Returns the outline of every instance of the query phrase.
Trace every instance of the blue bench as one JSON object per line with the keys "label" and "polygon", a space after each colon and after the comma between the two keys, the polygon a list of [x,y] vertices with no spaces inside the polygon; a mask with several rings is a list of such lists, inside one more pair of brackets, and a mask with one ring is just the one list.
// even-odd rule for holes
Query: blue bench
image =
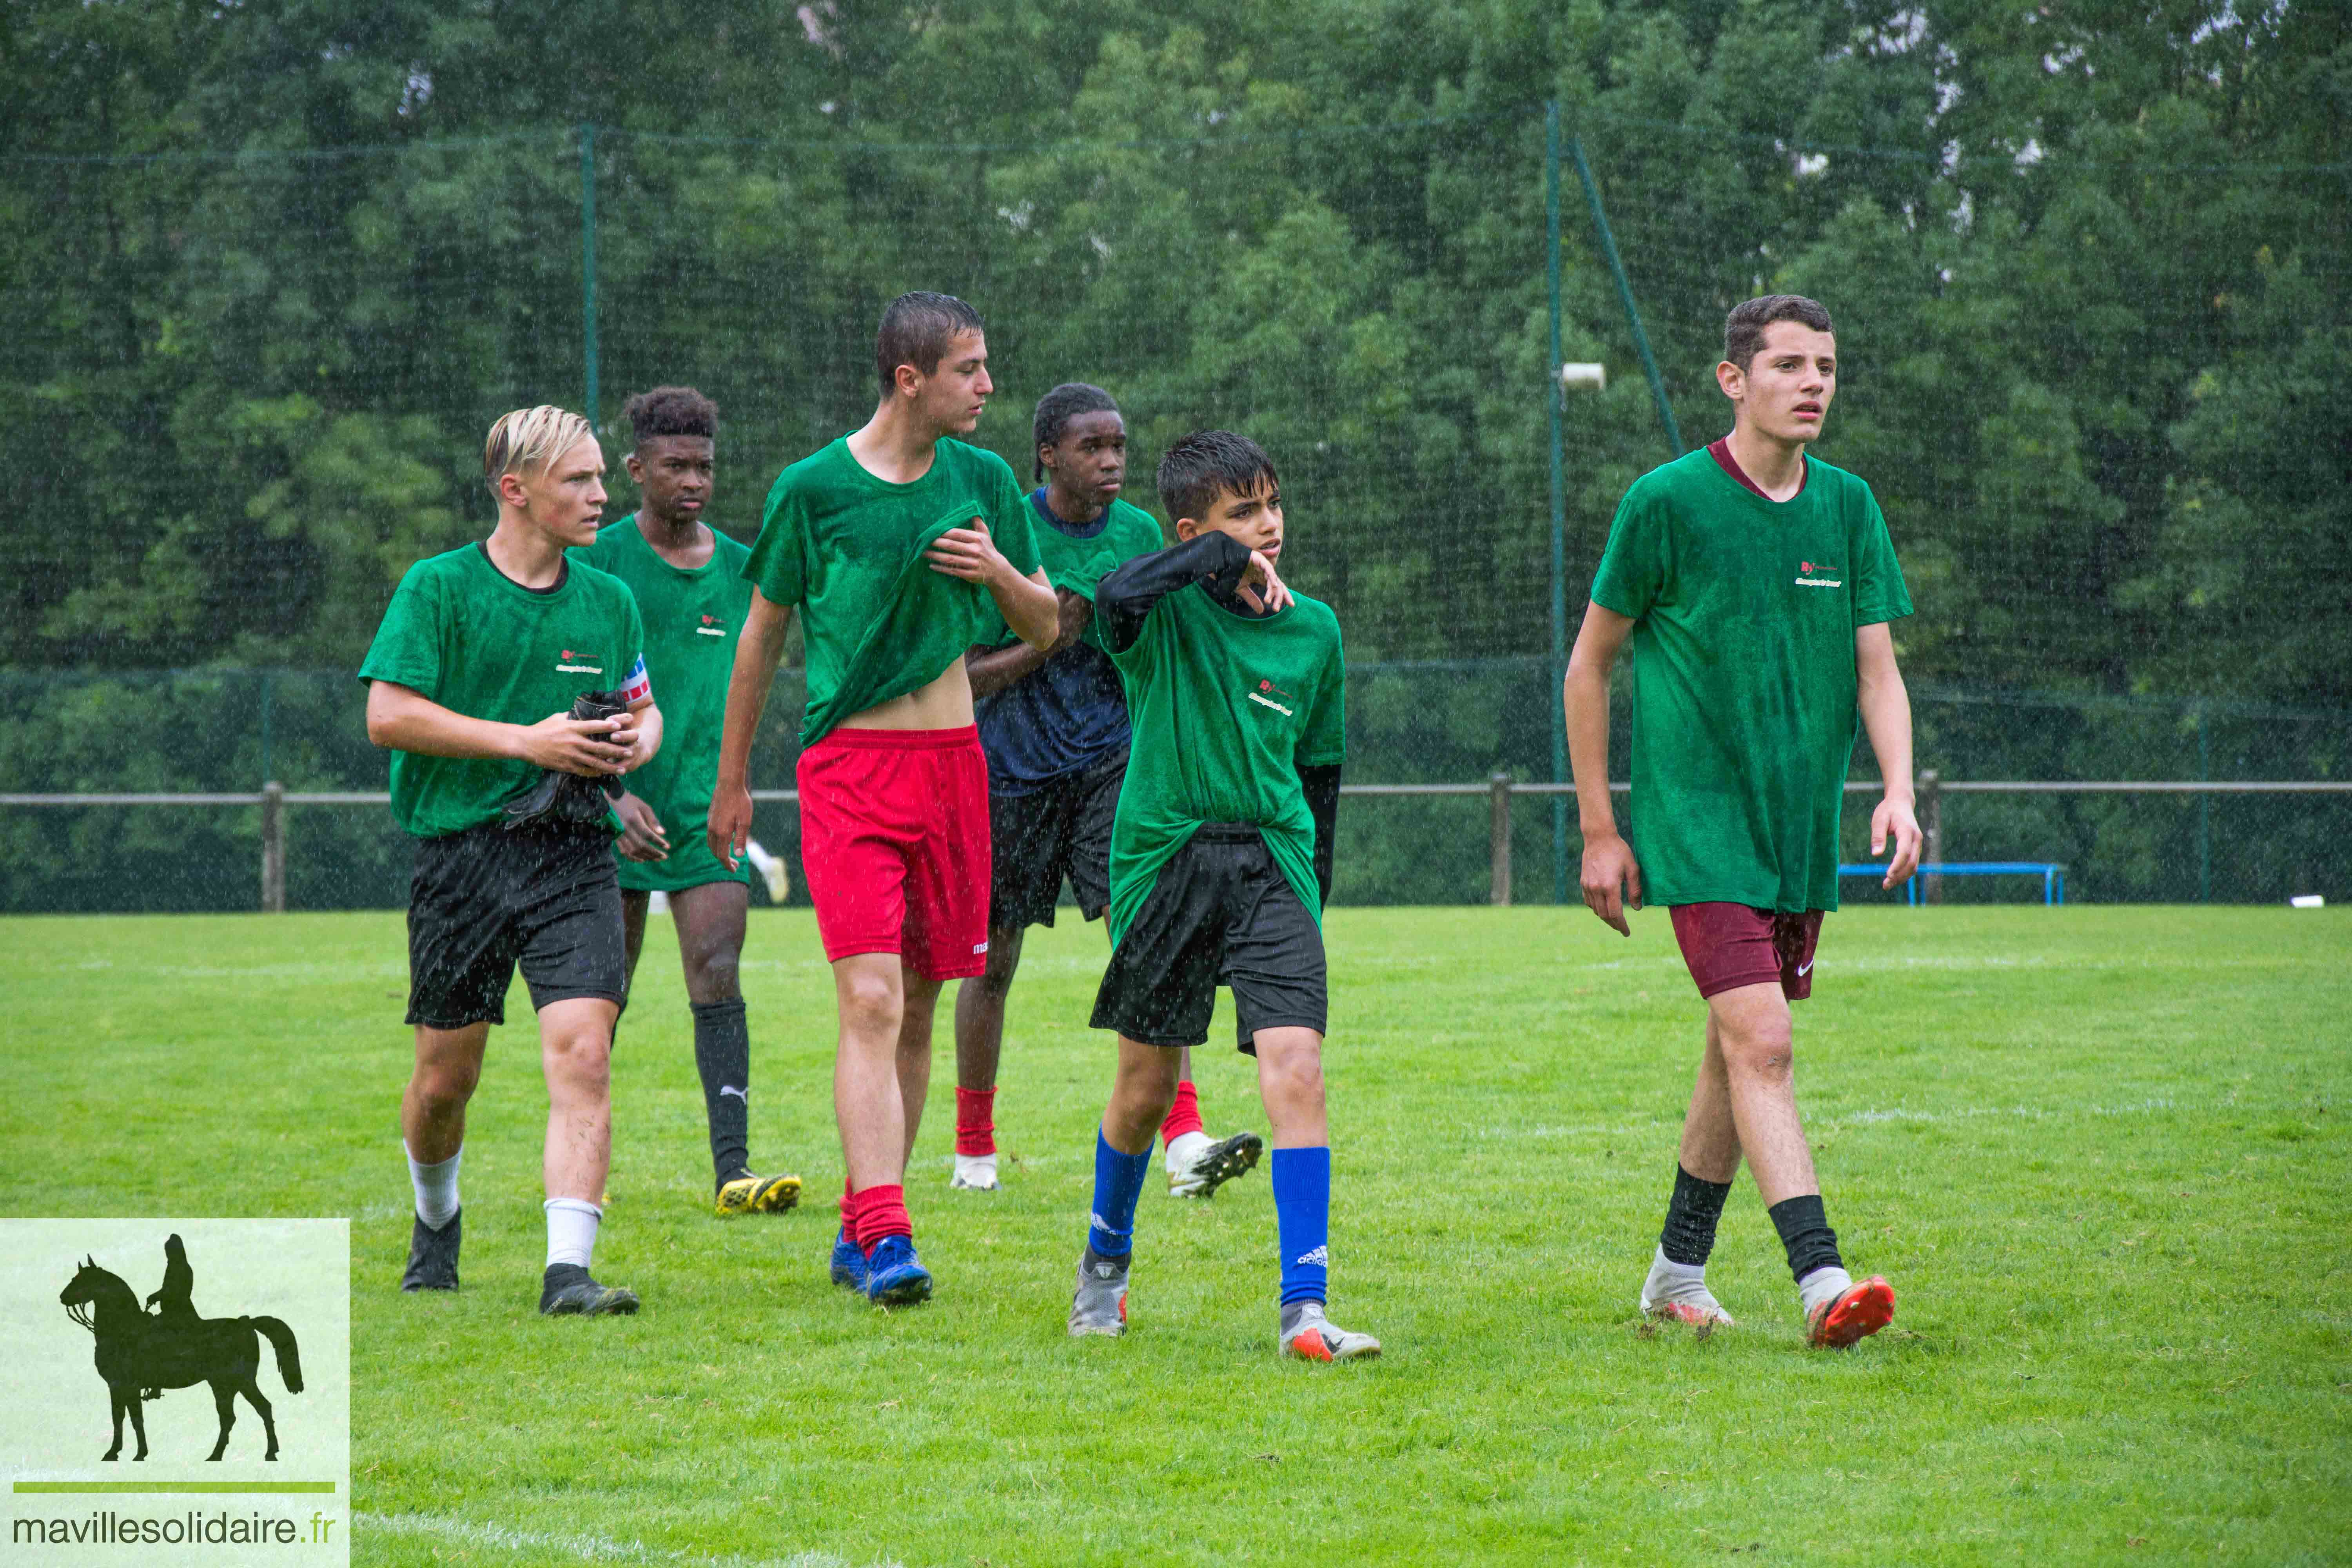
{"label": "blue bench", "polygon": [[[1930,874],[1948,876],[2035,875],[2042,878],[2045,906],[2064,904],[2064,864],[2059,863],[2016,861],[1923,863],[1905,883],[1906,903],[1916,906],[1924,902],[1924,878]],[[1886,866],[1864,863],[1840,865],[1839,875],[1885,878]]]}

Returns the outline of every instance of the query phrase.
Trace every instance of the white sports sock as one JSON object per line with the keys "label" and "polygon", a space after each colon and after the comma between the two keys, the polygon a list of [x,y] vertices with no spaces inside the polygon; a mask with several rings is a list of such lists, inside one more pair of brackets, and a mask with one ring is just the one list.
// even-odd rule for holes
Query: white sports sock
{"label": "white sports sock", "polygon": [[430,1229],[440,1230],[457,1213],[460,1204],[458,1183],[462,1149],[445,1161],[431,1164],[420,1163],[403,1143],[415,1194],[415,1213]]}
{"label": "white sports sock", "polygon": [[1826,1266],[1815,1269],[1798,1281],[1802,1310],[1809,1319],[1822,1303],[1834,1300],[1837,1297],[1852,1288],[1852,1280],[1847,1271],[1841,1267]]}
{"label": "white sports sock", "polygon": [[1164,1166],[1171,1175],[1178,1175],[1188,1170],[1202,1152],[1214,1142],[1206,1132],[1197,1131],[1181,1134],[1167,1143]]}
{"label": "white sports sock", "polygon": [[1730,1320],[1705,1282],[1705,1265],[1685,1265],[1667,1259],[1661,1246],[1654,1253],[1654,1263],[1641,1292],[1641,1309],[1648,1313],[1671,1301],[1696,1308]]}
{"label": "white sports sock", "polygon": [[595,1205],[575,1198],[551,1198],[544,1203],[548,1234],[547,1267],[569,1263],[587,1269],[591,1265],[602,1212]]}
{"label": "white sports sock", "polygon": [[777,863],[776,858],[755,841],[747,839],[743,847],[744,857],[763,878],[771,877]]}

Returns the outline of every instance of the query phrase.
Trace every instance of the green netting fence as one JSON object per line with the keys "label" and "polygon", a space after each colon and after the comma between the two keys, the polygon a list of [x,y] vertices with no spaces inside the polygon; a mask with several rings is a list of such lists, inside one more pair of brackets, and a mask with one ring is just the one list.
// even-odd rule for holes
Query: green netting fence
{"label": "green netting fence", "polygon": [[[1134,500],[1168,440],[1206,424],[1255,435],[1283,469],[1295,581],[1337,607],[1349,640],[1357,783],[1563,777],[1556,672],[1618,495],[1638,474],[1727,423],[1712,375],[1725,309],[1768,288],[1815,293],[1838,313],[1843,389],[1820,454],[1870,479],[1887,511],[1920,613],[1897,629],[1919,708],[1919,763],[1959,779],[2345,778],[2352,573],[2333,385],[2351,289],[2352,181],[2343,164],[2210,163],[2189,128],[2160,118],[2053,147],[1878,144],[1746,132],[1693,108],[1683,121],[1546,105],[1337,126],[1256,100],[1226,121],[1157,105],[1136,138],[992,145],[683,136],[590,125],[375,146],[129,156],[0,156],[0,406],[19,451],[14,525],[0,531],[0,661],[42,740],[0,761],[0,791],[382,787],[349,676],[405,566],[488,530],[478,444],[499,412],[543,400],[589,407],[617,460],[623,400],[655,383],[697,384],[722,405],[715,523],[748,539],[776,470],[863,420],[873,402],[872,328],[885,301],[909,287],[952,290],[982,308],[999,392],[976,436],[1027,472],[1030,405],[1063,379],[1110,387],[1129,416]],[[1981,796],[1945,803],[1947,857],[2063,859],[2077,899],[2264,899],[2344,885],[2347,821],[2337,799]],[[0,908],[248,908],[257,826],[251,809],[0,809]],[[1349,805],[1339,896],[1354,900],[1478,900],[1489,881],[1483,800],[1385,798]],[[381,812],[318,805],[289,815],[289,901],[308,908],[397,903],[404,855]],[[1562,895],[1577,844],[1564,802],[1520,800],[1511,857],[1521,900]],[[771,720],[759,782],[787,784],[790,702]],[[1604,388],[1563,392],[1562,362],[1605,365]],[[790,810],[762,807],[761,837],[789,848]]]}
{"label": "green netting fence", "polygon": [[[347,671],[211,671],[54,675],[22,685],[26,743],[0,759],[0,794],[252,793],[274,779],[294,793],[383,791],[386,761],[365,739],[361,687]],[[2270,901],[2305,892],[2352,898],[2352,795],[1946,795],[1941,812],[1947,859],[2043,859],[2066,864],[2069,899],[2099,901]],[[2352,714],[2255,706],[1975,692],[1930,686],[1915,692],[1920,764],[1952,781],[2341,781],[2352,775]],[[255,805],[0,807],[0,911],[254,910],[260,901],[261,811]],[[1549,777],[1550,684],[1543,659],[1364,663],[1350,673],[1350,784],[1481,784],[1498,769],[1524,781]],[[1343,806],[1335,900],[1351,903],[1476,903],[1490,897],[1489,801],[1483,795],[1352,797]],[[287,807],[285,894],[289,910],[404,905],[412,848],[381,805]],[[1547,801],[1521,795],[1513,804],[1510,857],[1519,902],[1549,900],[1555,848]],[[756,787],[790,788],[801,696],[796,671],[785,672],[753,760]],[[761,804],[754,836],[790,862],[799,900],[798,816],[788,803]],[[2022,885],[1949,880],[1948,900],[2025,898]],[[1845,854],[1864,859],[1869,795],[1849,796]],[[1845,890],[1857,902],[1889,897],[1857,879]],[[1627,740],[1620,719],[1613,772],[1623,777]],[[1872,776],[1865,746],[1854,773]],[[1567,852],[1580,852],[1571,816]]]}

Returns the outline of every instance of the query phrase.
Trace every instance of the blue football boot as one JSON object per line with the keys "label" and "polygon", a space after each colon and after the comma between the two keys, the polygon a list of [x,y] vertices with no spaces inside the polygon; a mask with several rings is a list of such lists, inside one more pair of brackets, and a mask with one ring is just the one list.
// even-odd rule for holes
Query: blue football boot
{"label": "blue football boot", "polygon": [[910,1237],[894,1236],[882,1238],[866,1257],[864,1291],[868,1300],[880,1305],[906,1305],[923,1301],[930,1296],[933,1285],[932,1275],[919,1263]]}
{"label": "blue football boot", "polygon": [[833,1283],[864,1293],[867,1283],[867,1261],[865,1254],[845,1231],[837,1236],[830,1258],[830,1277]]}

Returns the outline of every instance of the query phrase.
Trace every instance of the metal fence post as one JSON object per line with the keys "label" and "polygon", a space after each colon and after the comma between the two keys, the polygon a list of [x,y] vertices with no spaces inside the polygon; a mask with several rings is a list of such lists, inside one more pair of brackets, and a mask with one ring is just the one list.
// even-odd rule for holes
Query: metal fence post
{"label": "metal fence post", "polygon": [[263,912],[285,913],[285,878],[286,863],[284,832],[285,789],[281,783],[272,780],[264,783],[262,793],[262,824],[261,898]]}
{"label": "metal fence post", "polygon": [[1490,774],[1488,782],[1490,799],[1490,902],[1496,907],[1512,904],[1511,814],[1511,776],[1499,769]]}
{"label": "metal fence post", "polygon": [[[1922,860],[1930,864],[1941,863],[1943,857],[1941,844],[1941,787],[1938,772],[1930,768],[1919,773],[1916,782],[1919,820],[1922,829]],[[1934,904],[1941,901],[1942,881],[1941,875],[1930,872],[1924,879],[1924,901]]]}

